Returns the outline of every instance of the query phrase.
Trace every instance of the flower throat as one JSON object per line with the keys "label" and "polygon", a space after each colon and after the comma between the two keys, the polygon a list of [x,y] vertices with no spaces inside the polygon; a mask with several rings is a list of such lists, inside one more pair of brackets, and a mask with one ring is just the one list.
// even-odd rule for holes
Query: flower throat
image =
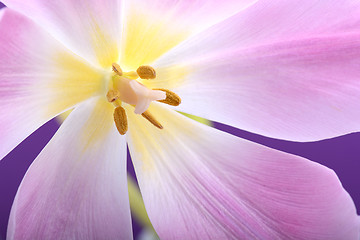
{"label": "flower throat", "polygon": [[156,79],[156,70],[150,66],[140,66],[136,71],[123,72],[121,68],[117,63],[112,63],[112,69],[115,73],[112,79],[109,89],[106,96],[108,101],[114,105],[114,121],[118,131],[122,136],[128,131],[128,123],[125,109],[121,106],[123,102],[129,104],[135,108],[134,112],[141,115],[156,127],[163,130],[163,127],[147,109],[152,101],[158,101],[173,106],[177,106],[182,102],[179,96],[173,92],[167,89],[158,88],[154,89],[149,89],[141,83],[137,81],[138,78],[145,79]]}

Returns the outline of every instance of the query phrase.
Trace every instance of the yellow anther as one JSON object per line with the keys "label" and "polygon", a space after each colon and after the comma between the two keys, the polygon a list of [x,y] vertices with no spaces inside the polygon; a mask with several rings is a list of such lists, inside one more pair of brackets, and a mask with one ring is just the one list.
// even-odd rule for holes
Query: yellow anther
{"label": "yellow anther", "polygon": [[156,77],[156,73],[155,69],[150,66],[141,66],[137,69],[136,73],[137,71],[138,76],[142,79],[155,79]]}
{"label": "yellow anther", "polygon": [[166,93],[166,99],[162,100],[158,100],[158,102],[161,102],[169,105],[176,106],[180,105],[181,101],[181,99],[178,95],[171,91],[167,89],[152,89],[154,90],[158,90],[162,91]]}
{"label": "yellow anther", "polygon": [[112,103],[113,102],[117,100],[120,96],[120,95],[119,91],[115,90],[109,90],[106,96],[108,101]]}
{"label": "yellow anther", "polygon": [[144,111],[146,112],[142,113],[142,116],[146,119],[156,127],[160,129],[163,129],[163,127],[153,116],[149,111]]}
{"label": "yellow anther", "polygon": [[115,107],[114,114],[114,121],[117,128],[117,129],[121,135],[123,135],[127,132],[128,128],[128,125],[126,113],[124,108],[120,106],[116,108]]}
{"label": "yellow anther", "polygon": [[112,66],[113,71],[120,76],[124,75],[123,74],[123,72],[119,64],[115,63],[113,63]]}

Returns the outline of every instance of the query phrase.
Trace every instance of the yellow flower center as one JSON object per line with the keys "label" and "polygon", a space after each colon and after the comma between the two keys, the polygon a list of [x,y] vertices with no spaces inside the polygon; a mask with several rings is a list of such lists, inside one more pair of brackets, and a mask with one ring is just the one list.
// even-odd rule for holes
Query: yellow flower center
{"label": "yellow flower center", "polygon": [[122,105],[124,103],[134,106],[135,108],[134,112],[141,115],[160,130],[164,128],[147,109],[152,101],[158,101],[173,106],[177,106],[182,102],[179,96],[173,92],[167,89],[149,89],[138,81],[137,80],[138,78],[145,79],[156,79],[156,70],[150,66],[140,66],[136,71],[123,72],[121,68],[117,63],[113,63],[112,68],[115,73],[110,84],[109,89],[106,96],[108,101],[113,104],[115,108],[114,113],[114,122],[120,134],[123,135],[127,132],[128,126],[126,112]]}

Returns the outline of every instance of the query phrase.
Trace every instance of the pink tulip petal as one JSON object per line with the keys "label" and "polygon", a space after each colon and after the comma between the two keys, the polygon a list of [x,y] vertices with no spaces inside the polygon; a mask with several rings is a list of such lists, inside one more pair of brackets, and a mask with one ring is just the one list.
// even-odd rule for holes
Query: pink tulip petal
{"label": "pink tulip petal", "polygon": [[129,111],[129,146],[143,197],[151,222],[161,239],[335,239],[359,240],[360,224],[353,201],[343,187],[334,172],[327,168],[311,161],[249,142],[193,121],[177,113],[158,106],[152,106],[149,110],[163,126],[163,131],[153,127],[141,117]]}
{"label": "pink tulip petal", "polygon": [[29,17],[47,30],[53,36],[65,45],[72,51],[91,62],[106,67],[110,67],[112,63],[118,60],[119,56],[119,43],[121,32],[121,0],[87,0],[85,1],[71,0],[51,1],[45,0],[2,0],[7,6]]}
{"label": "pink tulip petal", "polygon": [[0,29],[0,149],[0,160],[18,144],[30,134],[43,124],[58,114],[95,95],[101,94],[103,82],[103,74],[69,52],[49,35],[30,20],[10,9],[3,9],[1,14]]}
{"label": "pink tulip petal", "polygon": [[170,88],[182,97],[182,104],[176,109],[260,134],[289,140],[308,141],[332,137],[360,130],[360,116],[359,112],[360,84],[360,2],[351,0],[339,1],[315,1],[311,0],[299,1],[292,0],[286,1],[276,0],[272,1],[261,1],[246,9],[237,15],[188,40],[163,56],[155,65],[157,71],[158,81],[149,84],[153,87]]}
{"label": "pink tulip petal", "polygon": [[258,0],[229,0],[221,2],[217,0],[181,0],[155,0],[151,1],[137,0],[124,1],[124,33],[122,36],[122,51],[120,63],[125,69],[131,70],[135,70],[141,65],[150,64],[160,56],[187,38],[191,35],[201,31],[245,9],[256,2]]}
{"label": "pink tulip petal", "polygon": [[[151,1],[137,0],[133,0],[125,3],[127,10],[135,10],[132,8],[142,8],[146,13],[150,14],[155,18],[158,14],[162,14],[163,17],[171,17],[175,22],[182,21],[192,24],[187,27],[193,29],[202,30],[232,16],[233,15],[247,8],[257,2],[259,0],[229,0],[225,2],[222,2],[218,0],[199,0],[195,1],[191,0],[185,0],[181,1],[177,0],[155,0]],[[172,22],[168,22],[168,24],[175,24]],[[128,12],[131,14],[134,12]]]}
{"label": "pink tulip petal", "polygon": [[24,178],[17,193],[11,212],[8,230],[8,239],[132,239],[131,223],[126,176],[126,141],[117,131],[112,120],[113,107],[105,101],[90,100],[74,110],[49,143],[31,165]]}

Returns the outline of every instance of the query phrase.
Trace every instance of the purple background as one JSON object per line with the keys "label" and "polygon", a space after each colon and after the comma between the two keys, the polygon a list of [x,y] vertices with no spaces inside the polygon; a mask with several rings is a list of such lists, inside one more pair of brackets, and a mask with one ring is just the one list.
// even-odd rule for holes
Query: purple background
{"label": "purple background", "polygon": [[[272,139],[261,136],[220,124],[215,123],[216,127],[240,137],[283,151],[304,157],[332,168],[338,175],[343,184],[344,188],[350,193],[356,205],[359,213],[360,205],[360,186],[359,182],[360,178],[359,172],[360,166],[359,158],[360,152],[359,144],[360,142],[360,133],[355,133],[327,140],[310,143],[297,143]],[[31,163],[50,139],[59,127],[56,121],[50,121],[34,133],[17,147],[0,162],[0,240],[5,238],[8,218],[12,202],[16,193],[17,188],[20,183],[23,176]],[[135,236],[139,231],[139,225],[133,221]],[[129,162],[129,171],[133,171],[130,160]],[[0,2],[0,8],[3,6]]]}

